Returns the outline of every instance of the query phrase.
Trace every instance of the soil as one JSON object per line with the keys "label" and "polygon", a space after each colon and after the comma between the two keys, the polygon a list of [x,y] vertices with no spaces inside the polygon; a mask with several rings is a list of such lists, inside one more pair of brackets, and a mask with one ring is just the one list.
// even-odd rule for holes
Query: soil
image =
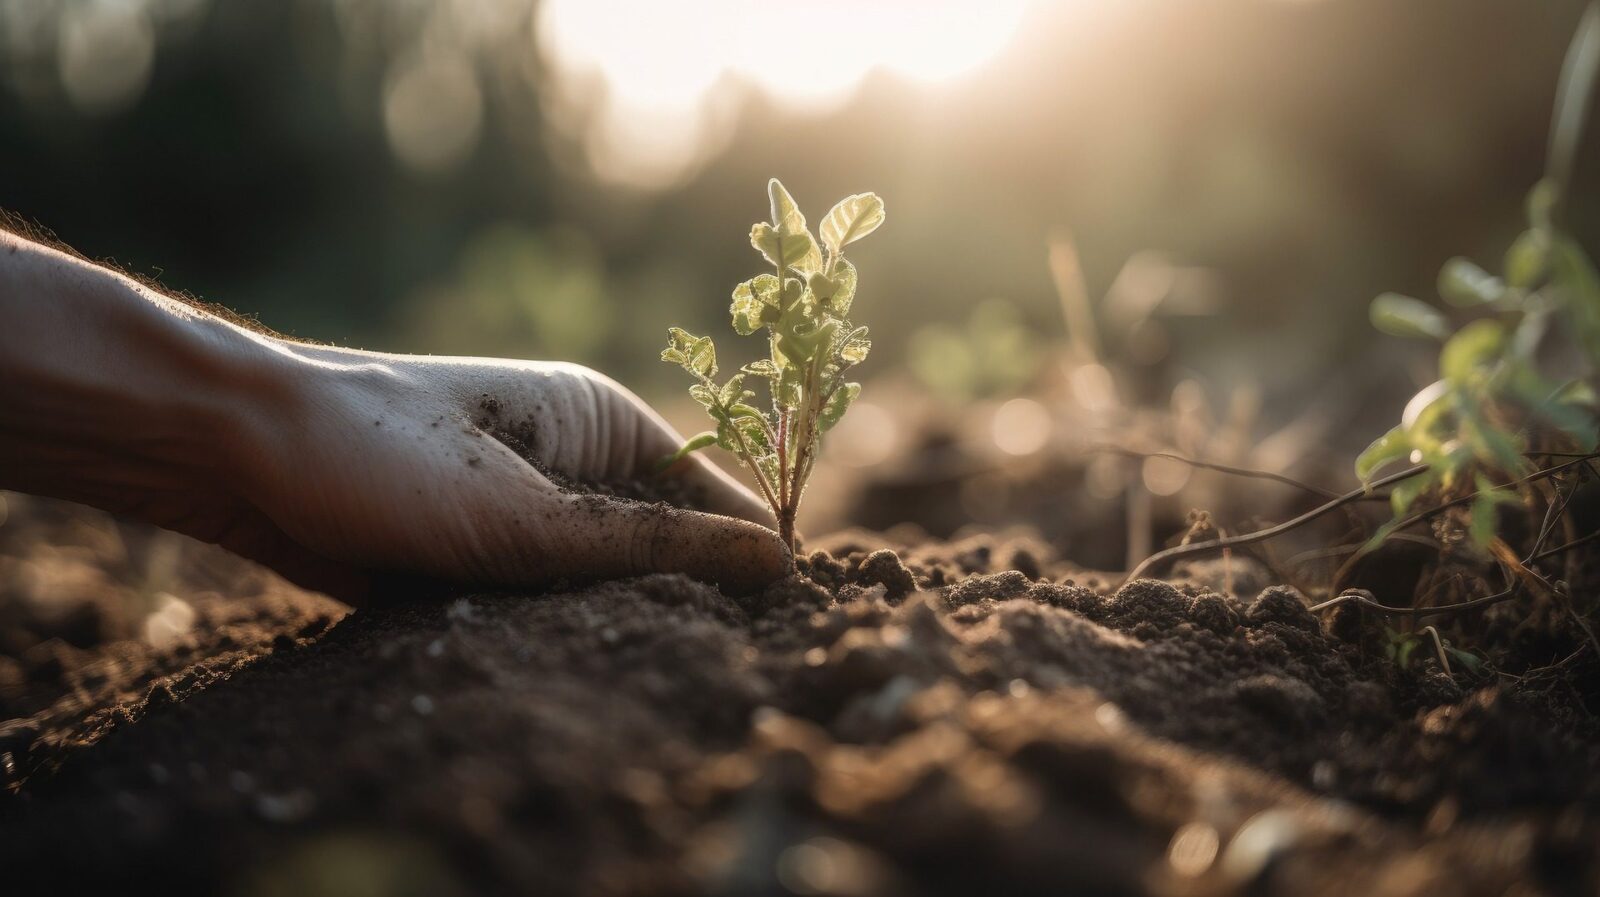
{"label": "soil", "polygon": [[[478,594],[350,612],[211,548],[68,506],[7,495],[9,515],[0,534],[0,861],[6,894],[159,888],[168,893],[287,894],[907,895],[918,894],[1593,894],[1600,889],[1600,740],[1593,659],[1515,677],[1443,672],[1430,656],[1400,668],[1369,645],[1377,623],[1351,611],[1323,621],[1249,559],[1187,565],[1166,581],[1128,583],[1074,567],[1029,536],[928,540],[909,530],[843,533],[814,543],[797,576],[740,599],[677,575],[659,575],[548,594]],[[1550,615],[1525,608],[1522,643],[1557,659],[1574,646]]]}

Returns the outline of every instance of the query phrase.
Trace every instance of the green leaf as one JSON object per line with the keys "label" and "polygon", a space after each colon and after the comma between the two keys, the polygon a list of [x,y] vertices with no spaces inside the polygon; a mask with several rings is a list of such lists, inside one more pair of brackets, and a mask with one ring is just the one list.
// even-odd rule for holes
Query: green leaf
{"label": "green leaf", "polygon": [[792,411],[796,410],[802,402],[802,373],[798,368],[790,365],[782,365],[774,396],[780,406]]}
{"label": "green leaf", "polygon": [[1384,646],[1385,656],[1392,661],[1397,660],[1397,648],[1405,641],[1406,635],[1385,624],[1383,628],[1385,641]]}
{"label": "green leaf", "polygon": [[1549,265],[1552,243],[1549,230],[1535,227],[1522,233],[1507,252],[1505,260],[1505,277],[1508,285],[1515,288],[1528,289],[1536,285],[1543,277]]}
{"label": "green leaf", "polygon": [[1484,659],[1471,652],[1446,645],[1444,649],[1447,654],[1470,672],[1476,674],[1480,672],[1484,664]]}
{"label": "green leaf", "polygon": [[1536,352],[1548,329],[1552,312],[1546,308],[1535,308],[1525,312],[1517,323],[1510,337],[1506,354],[1525,364],[1531,364]]}
{"label": "green leaf", "polygon": [[856,328],[843,338],[838,352],[843,361],[850,364],[859,363],[865,359],[871,348],[871,342],[868,338],[868,328],[863,326]]}
{"label": "green leaf", "polygon": [[807,221],[790,194],[777,178],[770,178],[768,187],[770,208],[770,219],[773,225],[787,234],[799,233],[807,230]]}
{"label": "green leaf", "polygon": [[818,420],[821,431],[826,432],[836,425],[846,412],[849,406],[860,393],[860,384],[851,382],[845,384],[837,389],[829,399],[819,416]]}
{"label": "green leaf", "polygon": [[793,234],[785,234],[770,224],[762,222],[753,226],[750,235],[751,243],[773,266],[805,272],[816,271],[821,265],[821,253],[809,232],[803,231]]}
{"label": "green leaf", "polygon": [[776,343],[779,351],[789,363],[802,368],[808,366],[820,350],[830,346],[833,337],[838,328],[838,322],[832,319],[819,321],[806,317],[801,310],[792,315],[788,315],[778,324]]}
{"label": "green leaf", "polygon": [[736,291],[730,310],[732,327],[739,335],[748,336],[759,330],[763,325],[760,305],[747,298],[742,299]]}
{"label": "green leaf", "polygon": [[1522,473],[1529,463],[1523,454],[1523,446],[1519,444],[1517,435],[1495,426],[1482,414],[1480,408],[1473,403],[1467,402],[1459,405],[1461,442],[1470,448],[1474,456],[1509,473]]}
{"label": "green leaf", "polygon": [[1442,349],[1440,357],[1440,373],[1443,378],[1460,383],[1471,379],[1483,369],[1498,361],[1506,342],[1506,332],[1498,321],[1485,319],[1469,323],[1451,336]]}
{"label": "green leaf", "polygon": [[1356,552],[1355,557],[1362,557],[1381,546],[1387,539],[1404,521],[1398,515],[1379,527],[1374,533]]}
{"label": "green leaf", "polygon": [[738,284],[732,294],[733,303],[748,302],[758,306],[777,307],[779,303],[778,279],[772,274],[762,274]]}
{"label": "green leaf", "polygon": [[703,377],[714,376],[717,370],[714,345],[710,337],[696,337],[681,328],[673,327],[669,329],[669,345],[662,353],[663,360],[679,364],[691,372]]}
{"label": "green leaf", "polygon": [[1469,534],[1474,544],[1481,548],[1486,548],[1496,536],[1498,519],[1498,508],[1501,504],[1516,503],[1517,499],[1514,493],[1496,488],[1479,474],[1475,479],[1479,492],[1472,502],[1469,517]]}
{"label": "green leaf", "polygon": [[718,445],[726,450],[737,452],[740,448],[741,435],[745,448],[758,457],[769,450],[764,427],[759,420],[746,416],[731,416],[719,423],[717,437]]}
{"label": "green leaf", "polygon": [[720,390],[718,397],[719,404],[725,407],[731,406],[738,402],[745,397],[747,391],[743,389],[743,382],[746,374],[740,373],[733,376]]}
{"label": "green leaf", "polygon": [[1585,408],[1592,410],[1600,409],[1600,396],[1588,382],[1580,380],[1574,380],[1563,386],[1556,394],[1554,401],[1561,404]]}
{"label": "green leaf", "polygon": [[1399,667],[1403,669],[1409,668],[1411,656],[1420,644],[1420,640],[1415,637],[1408,637],[1399,644],[1396,655],[1396,662]]}
{"label": "green leaf", "polygon": [[681,328],[673,327],[669,329],[669,341],[667,347],[661,352],[661,360],[681,365],[687,365],[689,349],[693,342],[693,337]]}
{"label": "green leaf", "polygon": [[814,301],[810,301],[810,295],[807,291],[806,283],[799,278],[786,278],[780,298],[780,310],[787,313],[798,311],[801,315],[809,317],[813,312]]}
{"label": "green leaf", "polygon": [[1397,426],[1384,434],[1369,445],[1357,458],[1355,466],[1357,476],[1365,485],[1375,471],[1389,463],[1406,457],[1412,449],[1411,442],[1404,428]]}
{"label": "green leaf", "polygon": [[857,269],[847,260],[840,259],[831,278],[835,288],[834,292],[823,304],[827,310],[840,316],[848,315],[857,289],[858,279]]}
{"label": "green leaf", "polygon": [[689,394],[694,400],[708,410],[719,408],[719,398],[717,392],[704,384],[695,383],[689,387]]}
{"label": "green leaf", "polygon": [[716,354],[712,339],[708,336],[699,338],[693,345],[689,354],[688,365],[695,372],[705,377],[714,377],[717,372]]}
{"label": "green leaf", "polygon": [[1591,99],[1600,71],[1600,5],[1590,2],[1578,23],[1564,59],[1557,87],[1546,164],[1546,178],[1558,185],[1571,184],[1587,110],[1592,109]]}
{"label": "green leaf", "polygon": [[1559,204],[1561,191],[1560,184],[1549,178],[1540,180],[1529,192],[1525,201],[1525,207],[1530,226],[1539,229],[1549,229],[1553,227],[1555,210]]}
{"label": "green leaf", "polygon": [[1483,473],[1474,473],[1474,486],[1480,497],[1486,497],[1491,501],[1497,504],[1517,504],[1521,502],[1519,495],[1512,488],[1499,486],[1493,483]]}
{"label": "green leaf", "polygon": [[777,378],[780,374],[780,369],[775,363],[768,359],[761,359],[742,366],[742,371],[748,375],[770,379]]}
{"label": "green leaf", "polygon": [[777,320],[778,302],[778,280],[774,275],[764,274],[740,284],[733,290],[730,312],[734,329],[742,335],[750,335],[765,325]]}
{"label": "green leaf", "polygon": [[1468,259],[1457,257],[1447,261],[1441,269],[1438,279],[1438,290],[1442,297],[1452,305],[1459,307],[1471,307],[1491,303],[1499,299],[1505,293],[1505,286],[1500,279],[1491,275]]}
{"label": "green leaf", "polygon": [[1600,429],[1595,418],[1595,393],[1587,383],[1577,379],[1558,387],[1551,385],[1531,369],[1522,369],[1510,378],[1508,386],[1510,393],[1534,414],[1573,438],[1581,451],[1590,451],[1600,437]]}
{"label": "green leaf", "polygon": [[1431,470],[1400,482],[1395,485],[1390,493],[1391,507],[1396,517],[1402,517],[1421,495],[1434,485],[1435,473]]}
{"label": "green leaf", "polygon": [[1566,314],[1580,342],[1592,358],[1600,358],[1600,274],[1578,244],[1569,238],[1562,238],[1555,249],[1552,265],[1554,275],[1562,289]]}
{"label": "green leaf", "polygon": [[807,228],[806,220],[788,192],[775,177],[769,181],[769,192],[771,223],[756,224],[751,230],[751,244],[766,257],[768,261],[780,269],[793,269],[808,273],[819,269],[822,264],[821,252]]}
{"label": "green leaf", "polygon": [[675,452],[658,460],[654,467],[654,472],[659,473],[663,472],[690,454],[717,442],[717,433],[708,430],[690,438]]}
{"label": "green leaf", "polygon": [[883,201],[874,193],[863,193],[849,196],[837,203],[829,212],[822,223],[820,231],[823,242],[836,255],[847,245],[868,235],[879,227],[885,219],[885,209]]}
{"label": "green leaf", "polygon": [[1401,424],[1411,438],[1414,447],[1431,435],[1432,426],[1453,406],[1453,397],[1450,391],[1450,382],[1441,379],[1421,389],[1409,400],[1402,413]]}
{"label": "green leaf", "polygon": [[838,285],[835,281],[821,271],[817,271],[808,276],[807,285],[819,303],[827,303],[837,291]]}
{"label": "green leaf", "polygon": [[1429,305],[1414,298],[1391,292],[1380,295],[1372,303],[1370,309],[1371,322],[1379,330],[1396,336],[1429,338],[1444,340],[1449,334],[1449,324],[1444,315]]}

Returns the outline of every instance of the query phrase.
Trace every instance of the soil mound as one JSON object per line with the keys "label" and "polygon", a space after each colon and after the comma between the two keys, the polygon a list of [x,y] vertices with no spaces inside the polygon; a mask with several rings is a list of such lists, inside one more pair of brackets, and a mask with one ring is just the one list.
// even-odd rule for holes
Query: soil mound
{"label": "soil mound", "polygon": [[233,563],[233,594],[192,599],[194,621],[168,642],[116,618],[121,577],[92,546],[57,558],[73,537],[42,510],[0,542],[7,570],[99,571],[106,616],[74,647],[9,593],[0,741],[12,787],[0,801],[0,860],[10,894],[120,887],[141,879],[175,893],[348,894],[357,880],[384,894],[1471,894],[1595,892],[1600,740],[1575,691],[1449,679],[1428,660],[1403,670],[1328,633],[1294,590],[1273,586],[1243,600],[1195,582],[1136,581],[1121,587],[1056,561],[1037,545],[987,538],[886,548],[867,533],[841,534],[803,562],[804,574],[738,601],[682,576],[653,576],[544,595],[481,595],[350,613]]}

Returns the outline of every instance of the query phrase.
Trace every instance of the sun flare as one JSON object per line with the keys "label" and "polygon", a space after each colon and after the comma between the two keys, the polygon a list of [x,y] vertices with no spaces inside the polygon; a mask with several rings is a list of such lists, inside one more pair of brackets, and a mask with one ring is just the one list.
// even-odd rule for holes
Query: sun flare
{"label": "sun flare", "polygon": [[994,0],[981,4],[951,0],[826,0],[802,5],[734,0],[691,0],[670,4],[624,0],[547,0],[540,12],[541,53],[551,68],[549,98],[559,115],[583,142],[591,165],[601,178],[637,186],[662,186],[682,176],[726,138],[730,126],[726,100],[743,88],[799,112],[825,113],[847,102],[869,75],[878,70],[917,84],[932,85],[950,81],[977,68],[1003,50],[1020,27],[1030,0]]}

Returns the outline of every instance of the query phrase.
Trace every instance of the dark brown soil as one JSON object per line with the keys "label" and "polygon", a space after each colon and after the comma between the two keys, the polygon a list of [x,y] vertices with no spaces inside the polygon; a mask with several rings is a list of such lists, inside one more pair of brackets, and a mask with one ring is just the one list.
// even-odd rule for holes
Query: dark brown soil
{"label": "dark brown soil", "polygon": [[[1243,596],[1223,594],[1221,570],[1196,563],[1173,584],[1143,580],[1123,587],[1058,561],[1037,541],[985,537],[907,545],[862,532],[820,541],[800,576],[738,601],[680,576],[653,576],[557,594],[469,596],[351,613],[207,548],[67,507],[14,498],[0,537],[0,724],[0,755],[10,786],[0,801],[0,862],[7,894],[158,888],[169,893],[318,894],[1594,894],[1600,887],[1600,733],[1583,700],[1594,698],[1593,663],[1529,678],[1446,676],[1428,658],[1403,669],[1328,631],[1297,595],[1240,559],[1226,573]],[[1346,636],[1362,640],[1372,626],[1345,619]]]}

